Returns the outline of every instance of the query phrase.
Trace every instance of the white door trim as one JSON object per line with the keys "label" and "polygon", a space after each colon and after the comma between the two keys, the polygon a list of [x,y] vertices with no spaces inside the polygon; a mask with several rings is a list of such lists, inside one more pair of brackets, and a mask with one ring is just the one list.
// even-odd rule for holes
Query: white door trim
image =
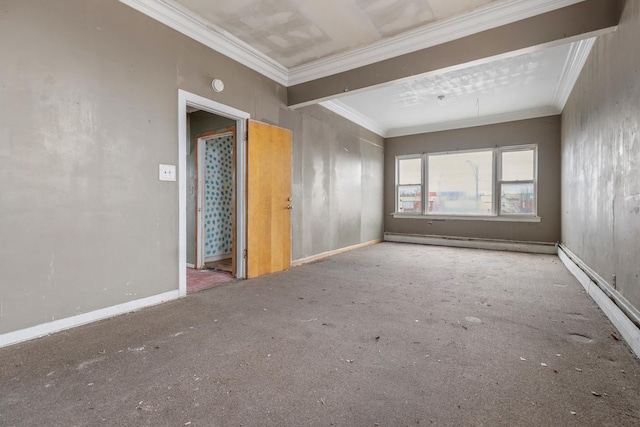
{"label": "white door trim", "polygon": [[236,248],[236,278],[246,278],[246,265],[244,257],[244,252],[246,248],[246,152],[246,120],[250,118],[250,114],[189,92],[178,89],[178,134],[179,148],[178,152],[179,158],[178,162],[179,200],[179,252],[178,256],[179,276],[179,292],[181,296],[186,295],[186,245],[187,229],[186,225],[187,215],[187,197],[186,162],[188,140],[187,135],[187,106],[195,107],[201,110],[232,119],[236,121],[236,139],[237,143],[236,160],[236,186],[237,194],[236,231],[237,235]]}
{"label": "white door trim", "polygon": [[[205,245],[204,208],[204,201],[206,197],[206,180],[205,176],[206,162],[206,143],[214,139],[231,135],[236,132],[229,131],[201,137],[196,140],[197,158],[197,183],[196,188],[197,194],[196,201],[196,213],[197,217],[196,226],[196,269],[203,269],[206,263],[231,258],[232,253],[209,256],[205,256]],[[234,187],[234,200],[237,199],[235,195],[236,191]]]}
{"label": "white door trim", "polygon": [[197,172],[196,199],[196,214],[197,218],[196,223],[196,269],[203,269],[205,264],[204,255],[204,241],[203,212],[203,202],[205,190],[204,179],[204,170],[206,167],[204,158],[205,150],[205,146],[207,138],[198,138],[195,149],[197,150],[196,163]]}

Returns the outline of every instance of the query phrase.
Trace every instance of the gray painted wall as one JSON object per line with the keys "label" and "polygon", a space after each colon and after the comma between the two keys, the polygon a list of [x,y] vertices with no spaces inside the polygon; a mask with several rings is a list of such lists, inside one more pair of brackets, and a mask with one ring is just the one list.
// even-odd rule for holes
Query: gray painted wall
{"label": "gray painted wall", "polygon": [[[383,229],[382,208],[384,140],[375,134],[352,123],[340,120],[339,116],[319,106],[305,107],[303,115],[283,109],[282,125],[293,131],[293,209],[292,213],[293,243],[293,259],[300,259],[344,247],[381,238]],[[341,126],[329,126],[328,123],[335,123]]]}
{"label": "gray painted wall", "polygon": [[[385,149],[384,199],[385,231],[397,233],[464,237],[541,242],[558,242],[560,237],[560,116],[555,116],[500,124],[387,139]],[[539,223],[501,222],[461,220],[431,221],[423,219],[393,218],[391,214],[395,209],[395,157],[399,155],[474,149],[538,143],[538,214],[543,220]]]}
{"label": "gray painted wall", "polygon": [[567,104],[563,113],[562,140],[562,242],[611,285],[615,274],[617,290],[637,308],[640,308],[640,68],[640,1],[625,1],[618,31],[598,39]]}
{"label": "gray painted wall", "polygon": [[[59,3],[35,0],[4,0],[0,9],[0,183],[0,235],[4,244],[0,248],[0,334],[178,289],[178,183],[158,181],[158,163],[178,164],[178,88],[183,89],[250,113],[252,118],[294,129],[294,193],[293,242],[295,259],[381,236],[382,204],[375,194],[381,192],[382,149],[371,148],[361,137],[382,146],[383,140],[338,117],[313,108],[294,112],[287,110],[285,88],[114,0],[67,0]],[[226,91],[216,95],[209,86],[213,77],[224,80]]]}
{"label": "gray painted wall", "polygon": [[194,264],[196,248],[195,243],[196,223],[195,219],[196,211],[196,171],[195,167],[196,149],[196,136],[199,134],[224,128],[235,125],[235,121],[230,119],[202,111],[198,111],[188,114],[187,124],[188,128],[187,169],[186,173],[187,177],[187,263]]}

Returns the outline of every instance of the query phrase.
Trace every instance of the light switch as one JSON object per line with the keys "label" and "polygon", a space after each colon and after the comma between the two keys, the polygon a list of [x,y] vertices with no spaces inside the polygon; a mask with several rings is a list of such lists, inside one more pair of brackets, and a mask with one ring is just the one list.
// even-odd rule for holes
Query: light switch
{"label": "light switch", "polygon": [[162,181],[176,181],[176,165],[159,164],[159,180]]}

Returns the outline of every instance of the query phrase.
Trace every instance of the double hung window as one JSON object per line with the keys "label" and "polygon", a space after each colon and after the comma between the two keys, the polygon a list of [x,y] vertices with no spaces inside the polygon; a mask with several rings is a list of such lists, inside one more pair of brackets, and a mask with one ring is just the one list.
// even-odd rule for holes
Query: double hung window
{"label": "double hung window", "polygon": [[397,183],[397,208],[396,212],[405,213],[422,213],[423,199],[423,176],[422,155],[417,156],[400,156],[396,159]]}
{"label": "double hung window", "polygon": [[536,177],[536,153],[535,148],[524,147],[510,149],[506,148],[499,151],[499,166],[500,174],[498,184],[500,197],[499,210],[499,215],[536,215],[536,186],[537,182]]}

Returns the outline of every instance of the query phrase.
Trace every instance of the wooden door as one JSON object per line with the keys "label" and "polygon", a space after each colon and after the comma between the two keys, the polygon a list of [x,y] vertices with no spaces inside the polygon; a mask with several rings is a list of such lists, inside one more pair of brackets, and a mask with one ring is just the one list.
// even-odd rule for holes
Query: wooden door
{"label": "wooden door", "polygon": [[292,136],[289,130],[259,122],[248,120],[247,156],[248,161],[247,176],[247,277],[251,278],[289,269],[291,261],[291,146]]}

